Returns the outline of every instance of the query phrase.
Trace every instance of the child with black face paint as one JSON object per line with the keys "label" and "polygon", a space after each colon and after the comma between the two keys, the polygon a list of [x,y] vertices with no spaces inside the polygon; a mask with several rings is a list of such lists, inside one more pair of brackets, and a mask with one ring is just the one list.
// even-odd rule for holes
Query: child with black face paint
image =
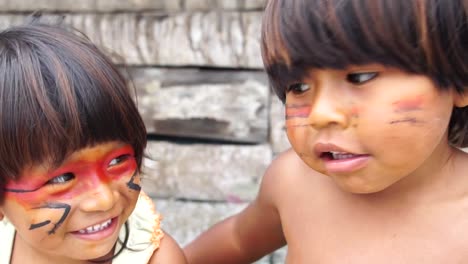
{"label": "child with black face paint", "polygon": [[189,263],[249,263],[282,246],[288,244],[287,263],[468,263],[468,155],[457,148],[468,146],[468,0],[270,0],[263,15],[262,39],[261,43],[265,68],[275,92],[285,105],[286,133],[293,148],[275,159],[264,176],[258,196],[246,209],[211,228],[184,249]]}
{"label": "child with black face paint", "polygon": [[84,37],[57,25],[47,25],[36,21],[27,25],[10,28],[0,33],[0,221],[0,263],[25,264],[66,263],[186,263],[183,253],[173,239],[160,229],[160,215],[155,211],[153,203],[141,190],[139,173],[146,141],[145,127],[131,96],[126,80],[108,58]]}

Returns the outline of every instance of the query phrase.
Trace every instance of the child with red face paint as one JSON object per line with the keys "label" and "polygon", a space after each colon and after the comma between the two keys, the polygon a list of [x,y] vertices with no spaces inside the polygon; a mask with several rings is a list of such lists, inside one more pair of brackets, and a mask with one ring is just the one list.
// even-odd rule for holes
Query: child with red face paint
{"label": "child with red face paint", "polygon": [[288,245],[287,263],[468,263],[468,155],[457,148],[468,146],[468,0],[269,0],[263,17],[262,38],[262,54],[267,74],[276,93],[285,105],[286,131],[292,148],[275,159],[264,176],[257,198],[244,210],[209,229],[184,249],[189,263],[249,263],[284,245]]}
{"label": "child with red face paint", "polygon": [[160,229],[160,216],[155,210],[151,200],[141,192],[139,173],[146,141],[146,130],[127,86],[127,82],[107,57],[85,38],[57,25],[46,25],[36,21],[27,25],[10,28],[0,33],[0,221],[0,263],[33,263],[37,264],[46,263],[186,263],[182,251],[172,238]]}

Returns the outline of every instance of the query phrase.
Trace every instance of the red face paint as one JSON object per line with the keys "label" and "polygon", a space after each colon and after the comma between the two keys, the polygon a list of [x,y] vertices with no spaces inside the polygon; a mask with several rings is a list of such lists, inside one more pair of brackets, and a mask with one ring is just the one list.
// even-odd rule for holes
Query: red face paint
{"label": "red face paint", "polygon": [[359,117],[360,111],[360,110],[357,106],[353,106],[350,110],[351,117]]}
{"label": "red face paint", "polygon": [[310,114],[311,110],[311,106],[309,105],[286,105],[285,110],[285,117],[286,119],[299,118],[308,118]]}
{"label": "red face paint", "polygon": [[416,96],[418,97],[407,99],[397,101],[392,104],[393,105],[395,106],[395,111],[398,112],[408,112],[421,110],[421,106],[423,103],[423,96]]}
{"label": "red face paint", "polygon": [[[7,183],[5,190],[8,198],[14,198],[26,208],[31,208],[46,201],[64,199],[70,199],[91,190],[95,189],[100,184],[106,184],[110,185],[113,181],[117,181],[124,177],[128,179],[132,178],[136,172],[137,165],[134,156],[134,150],[129,146],[125,146],[114,150],[107,151],[99,148],[92,150],[86,149],[76,152],[59,168],[51,172],[40,172],[40,170],[36,170],[31,174],[22,175],[19,181]],[[58,179],[57,177],[67,180],[65,182],[51,183],[51,179]]]}

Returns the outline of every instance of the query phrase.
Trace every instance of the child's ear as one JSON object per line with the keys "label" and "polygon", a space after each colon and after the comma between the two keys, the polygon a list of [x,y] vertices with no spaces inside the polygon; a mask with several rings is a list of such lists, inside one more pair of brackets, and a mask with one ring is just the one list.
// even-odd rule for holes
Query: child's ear
{"label": "child's ear", "polygon": [[468,106],[468,92],[464,91],[463,93],[457,92],[455,92],[454,97],[454,105],[457,107],[461,108],[467,106]]}

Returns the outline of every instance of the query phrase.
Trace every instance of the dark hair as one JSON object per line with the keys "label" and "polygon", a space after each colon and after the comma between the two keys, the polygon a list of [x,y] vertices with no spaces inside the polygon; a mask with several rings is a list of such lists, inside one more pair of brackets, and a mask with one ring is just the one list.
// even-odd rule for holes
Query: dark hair
{"label": "dark hair", "polygon": [[2,190],[7,180],[15,180],[26,166],[47,162],[58,166],[71,153],[81,148],[109,141],[118,140],[130,144],[134,149],[139,171],[141,167],[143,152],[146,145],[146,132],[144,124],[129,90],[128,82],[110,60],[83,35],[61,25],[48,25],[36,21],[25,25],[10,28],[0,33],[0,204],[3,196]]}
{"label": "dark hair", "polygon": [[[263,18],[261,47],[264,65],[271,84],[278,97],[284,102],[286,95],[285,91],[287,83],[302,77],[309,68],[322,68],[343,69],[351,65],[360,65],[370,63],[379,63],[386,66],[395,67],[411,73],[427,75],[441,89],[453,88],[459,93],[464,93],[468,85],[468,1],[462,0],[324,0],[269,0]],[[468,108],[454,108],[449,127],[449,142],[456,146],[468,146]]]}

